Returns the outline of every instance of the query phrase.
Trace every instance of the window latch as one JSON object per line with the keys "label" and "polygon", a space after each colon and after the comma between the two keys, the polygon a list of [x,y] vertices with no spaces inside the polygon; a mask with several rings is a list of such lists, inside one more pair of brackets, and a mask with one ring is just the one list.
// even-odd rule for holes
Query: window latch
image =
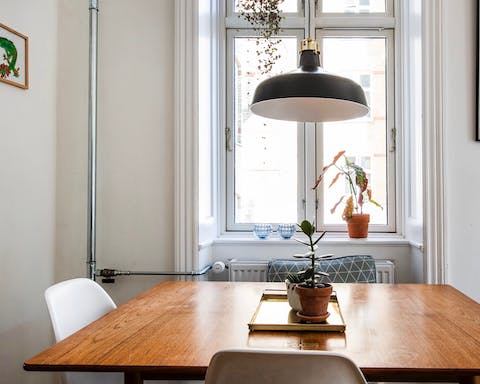
{"label": "window latch", "polygon": [[226,150],[229,152],[233,151],[232,150],[232,145],[231,141],[232,139],[232,135],[231,128],[227,127],[226,126],[225,133],[225,140]]}
{"label": "window latch", "polygon": [[395,152],[396,148],[396,128],[392,128],[391,131],[391,137],[390,152]]}

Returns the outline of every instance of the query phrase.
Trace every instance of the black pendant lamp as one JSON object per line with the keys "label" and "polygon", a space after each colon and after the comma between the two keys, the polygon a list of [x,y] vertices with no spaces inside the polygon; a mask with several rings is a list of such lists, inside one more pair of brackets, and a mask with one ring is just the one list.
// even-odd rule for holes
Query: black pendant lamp
{"label": "black pendant lamp", "polygon": [[250,107],[254,114],[273,119],[303,122],[327,122],[352,119],[366,115],[369,110],[363,90],[358,84],[349,79],[331,74],[320,67],[318,44],[316,40],[309,38],[302,41],[302,47],[300,55],[300,65],[297,70],[269,78],[260,83],[255,91],[252,103]]}

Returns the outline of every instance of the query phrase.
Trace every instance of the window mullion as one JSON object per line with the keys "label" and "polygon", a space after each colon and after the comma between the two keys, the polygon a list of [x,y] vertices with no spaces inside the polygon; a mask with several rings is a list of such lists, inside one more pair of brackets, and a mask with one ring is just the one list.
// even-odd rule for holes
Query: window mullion
{"label": "window mullion", "polygon": [[324,16],[316,17],[314,21],[317,28],[324,28],[347,29],[353,28],[358,29],[391,29],[395,27],[395,20],[393,17],[383,16],[370,16],[361,18],[349,16],[337,15],[339,16]]}
{"label": "window mullion", "polygon": [[[252,26],[249,22],[236,16],[230,16],[225,18],[225,24],[226,28],[231,29],[247,29],[251,30]],[[291,17],[286,17],[280,24],[281,29],[304,29],[304,17],[293,16]]]}

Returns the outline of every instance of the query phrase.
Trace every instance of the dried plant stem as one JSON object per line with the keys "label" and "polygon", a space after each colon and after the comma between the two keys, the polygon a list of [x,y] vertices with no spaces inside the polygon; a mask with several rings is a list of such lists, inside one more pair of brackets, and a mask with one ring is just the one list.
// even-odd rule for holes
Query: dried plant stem
{"label": "dried plant stem", "polygon": [[278,52],[277,46],[281,43],[281,39],[273,39],[272,37],[278,35],[280,31],[280,23],[283,17],[281,16],[279,6],[284,0],[239,0],[238,4],[240,8],[240,16],[251,24],[256,32],[260,32],[261,37],[256,40],[257,49],[256,52],[259,62],[258,68],[263,75],[270,72],[274,64],[281,56]]}

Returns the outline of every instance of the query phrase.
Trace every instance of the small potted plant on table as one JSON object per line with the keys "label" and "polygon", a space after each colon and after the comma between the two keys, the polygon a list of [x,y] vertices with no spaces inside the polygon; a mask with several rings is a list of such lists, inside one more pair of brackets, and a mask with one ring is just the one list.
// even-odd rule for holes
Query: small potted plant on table
{"label": "small potted plant on table", "polygon": [[[329,315],[327,308],[332,290],[332,285],[328,283],[322,283],[317,280],[322,276],[328,276],[328,273],[318,271],[318,265],[317,260],[322,259],[331,258],[333,254],[328,254],[317,256],[316,252],[318,248],[317,244],[324,235],[325,231],[314,241],[315,228],[314,224],[304,219],[299,226],[302,231],[308,238],[308,243],[298,239],[295,240],[307,246],[310,250],[303,254],[294,254],[295,258],[310,259],[310,266],[304,270],[296,274],[290,274],[287,278],[287,289],[289,293],[289,302],[293,309],[300,309],[296,315],[303,319],[312,322],[323,322]],[[295,302],[296,298],[292,293],[293,289],[298,296],[299,304]]]}
{"label": "small potted plant on table", "polygon": [[[347,223],[348,232],[350,238],[364,238],[368,237],[368,226],[370,219],[370,215],[363,212],[363,208],[364,204],[369,202],[382,209],[384,208],[372,198],[372,191],[368,186],[369,181],[363,168],[348,159],[345,155],[345,151],[341,151],[334,157],[333,162],[324,167],[322,172],[317,179],[313,189],[318,187],[329,169],[336,169],[337,173],[330,184],[329,188],[335,184],[342,175],[348,184],[349,193],[341,196],[330,212],[334,213],[339,204],[346,198],[346,202],[342,217]],[[337,164],[342,156],[345,162],[343,166]]]}

